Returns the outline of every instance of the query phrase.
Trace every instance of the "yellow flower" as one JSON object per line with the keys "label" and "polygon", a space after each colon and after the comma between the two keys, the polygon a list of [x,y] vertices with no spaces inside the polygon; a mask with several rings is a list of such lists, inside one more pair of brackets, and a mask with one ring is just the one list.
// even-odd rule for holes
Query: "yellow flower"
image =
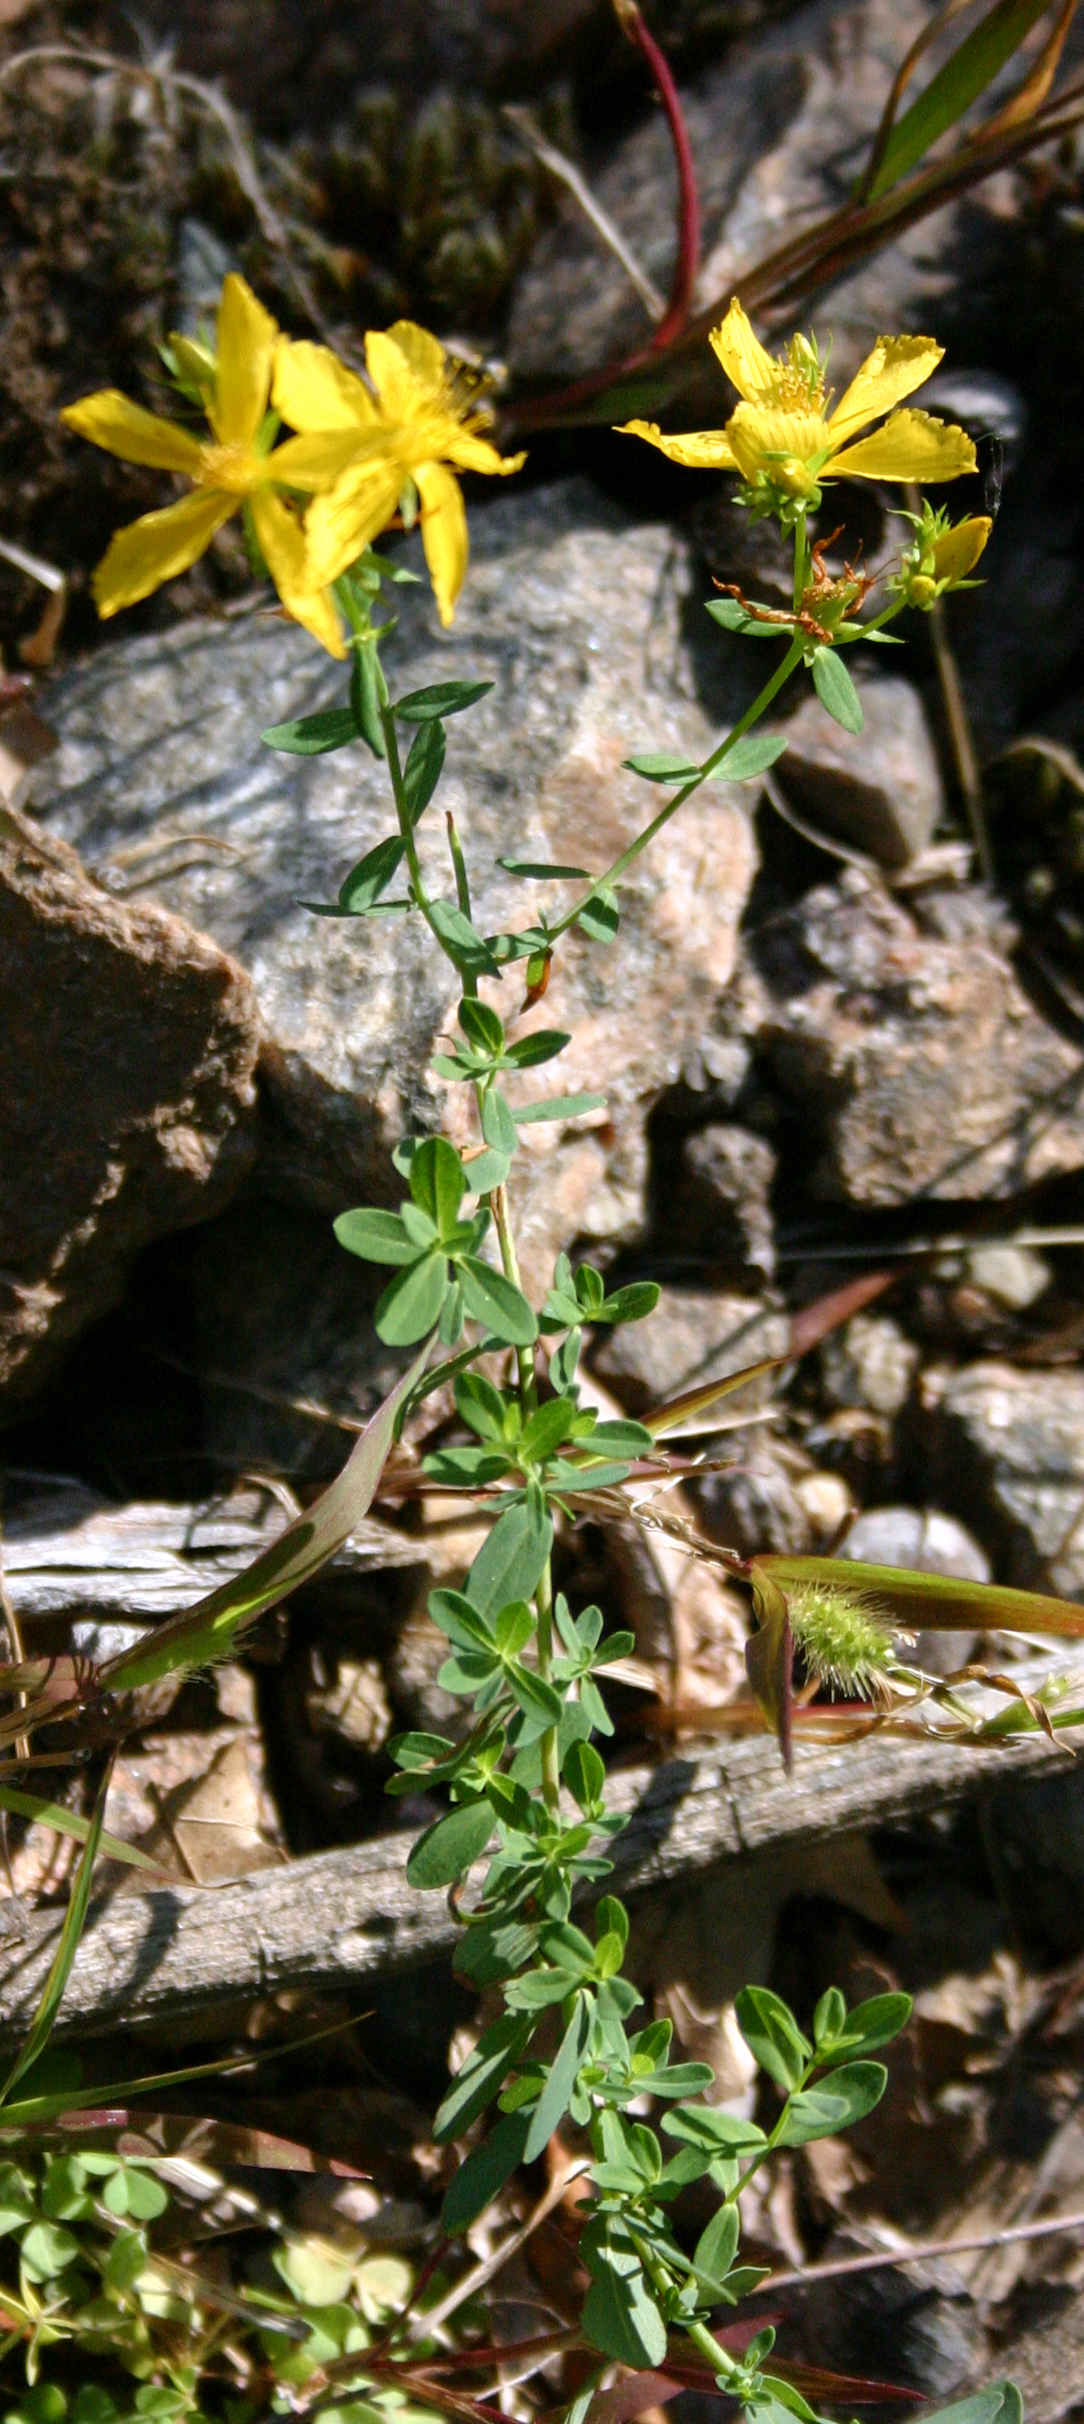
{"label": "yellow flower", "polygon": [[103,619],[144,597],[197,561],[226,520],[246,506],[266,565],[287,611],[335,656],[345,657],[346,649],[335,604],[309,576],[303,527],[281,489],[311,491],[335,477],[339,468],[307,439],[292,439],[271,452],[259,445],[269,401],[275,353],[282,343],[277,326],[239,275],[229,274],[224,282],[217,323],[217,361],[203,383],[212,436],[204,441],[179,424],[142,409],[116,390],[102,390],[65,409],[62,417],[73,430],[126,461],[180,473],[192,481],[192,493],[116,532],[92,579],[93,594]]}
{"label": "yellow flower", "polygon": [[[635,420],[623,427],[661,449],[672,460],[695,467],[736,469],[742,475],[750,505],[788,517],[819,502],[822,483],[831,478],[854,477],[923,484],[955,478],[976,468],[974,445],[963,430],[915,409],[897,410],[900,401],[930,378],[944,351],[931,338],[906,336],[879,339],[834,411],[829,412],[821,360],[812,342],[794,337],[783,359],[775,360],[760,343],[737,299],[710,340],[717,357],[742,399],[724,429],[667,437],[653,424]],[[883,426],[864,438],[857,434],[887,413]]]}
{"label": "yellow flower", "polygon": [[375,395],[326,348],[304,341],[283,345],[276,362],[272,400],[288,425],[336,453],[341,476],[331,491],[315,500],[307,519],[310,578],[320,586],[333,581],[389,523],[404,500],[409,515],[417,491],[424,549],[442,624],[450,624],[468,564],[467,523],[461,492],[453,470],[508,474],[519,469],[525,456],[505,458],[480,433],[492,416],[478,406],[468,378],[456,370],[437,339],[411,322],[400,321],[387,331],[366,334],[366,362]]}
{"label": "yellow flower", "polygon": [[915,537],[890,585],[899,593],[904,604],[928,611],[938,598],[955,588],[976,586],[967,578],[983,553],[993,525],[988,516],[969,517],[953,526],[942,508],[935,511],[924,501],[922,514],[908,517],[914,523]]}

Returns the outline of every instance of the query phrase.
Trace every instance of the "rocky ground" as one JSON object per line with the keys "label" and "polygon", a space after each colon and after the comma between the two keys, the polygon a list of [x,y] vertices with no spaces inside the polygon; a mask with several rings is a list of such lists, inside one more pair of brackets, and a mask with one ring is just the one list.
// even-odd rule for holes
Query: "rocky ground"
{"label": "rocky ground", "polygon": [[[667,283],[672,205],[666,144],[599,12],[570,0],[532,10],[373,10],[360,63],[354,11],[266,0],[259,22],[206,0],[185,15],[181,71],[226,78],[290,238],[277,252],[208,133],[74,67],[3,87],[5,159],[38,168],[0,193],[7,351],[0,411],[0,536],[43,550],[72,580],[73,611],[54,666],[0,726],[0,1391],[5,1588],[28,1647],[102,1654],[239,1565],[327,1475],[397,1368],[372,1335],[370,1277],[333,1244],[330,1217],[358,1197],[393,1200],[390,1148],[406,1126],[453,1116],[427,1066],[452,1001],[409,924],[331,925],[307,913],[381,831],[378,771],[360,754],[303,762],[263,751],[259,728],[334,700],[342,677],[301,632],[275,619],[227,537],[203,571],[102,642],[84,601],[85,573],[119,509],[121,473],[52,430],[54,405],[107,377],[154,397],[153,342],[237,259],[301,327],[296,271],[337,328],[409,308],[503,356],[516,380],[576,374],[637,332],[623,273],[517,149],[500,102],[539,94],[655,279]],[[949,628],[984,780],[997,883],[979,882],[929,646],[856,664],[866,731],[854,744],[809,699],[780,702],[792,744],[767,788],[718,784],[674,824],[627,888],[617,949],[569,951],[547,1007],[572,1034],[567,1083],[605,1089],[607,1111],[532,1130],[516,1207],[530,1284],[564,1251],[663,1286],[655,1320],[596,1342],[591,1386],[627,1410],[768,1355],[788,1358],[682,1504],[706,1546],[821,1550],[1084,1597],[1084,902],[1080,901],[1084,626],[1079,466],[1080,174],[1066,155],[940,213],[821,301],[842,376],[882,326],[929,327],[951,347],[949,404],[979,433],[984,492],[1004,484],[985,588],[953,607]],[[831,1979],[855,1996],[897,1981],[916,1994],[916,2018],[877,2124],[793,2156],[747,2225],[771,2267],[989,2233],[1084,2206],[1084,1790],[1068,1757],[1036,1779],[944,1779],[908,1817],[895,1782],[841,1830],[722,1859],[720,1838],[636,1906],[638,1977],[734,2097],[749,2087],[729,2005],[741,1980],[768,1977],[805,2012]],[[718,487],[594,431],[537,445],[523,481],[471,503],[473,567],[452,632],[441,634],[425,589],[405,590],[388,662],[402,689],[469,671],[494,689],[452,732],[448,785],[486,919],[507,906],[498,855],[572,859],[619,850],[641,815],[630,749],[704,750],[748,697],[742,652],[703,617],[712,575],[770,589],[779,565],[741,529]],[[200,1888],[385,1835],[389,1734],[445,1719],[426,1592],[466,1570],[477,1536],[461,1511],[427,1523],[383,1506],[319,1585],[261,1624],[243,1665],[145,1702],[115,1771],[108,1823]],[[861,0],[716,9],[672,2],[658,18],[681,66],[705,193],[704,294],[718,292],[797,212],[838,193],[921,6]],[[1064,2233],[776,2293],[790,2353],[939,2395],[1014,2370],[1034,2424],[1081,2414],[1084,2254]],[[272,2063],[243,2109],[374,2172],[375,2187],[306,2182],[290,2211],[406,2248],[425,2245],[437,2178],[427,2119],[470,2005],[439,1957],[365,1986],[365,2017],[315,2073]],[[652,1693],[617,1693],[619,1765],[696,1760],[741,1722],[745,1613],[716,1566],[618,1525],[584,1527],[561,1547],[568,1576],[632,1626]],[[273,2048],[314,2005],[298,1985],[144,2031],[147,2053],[257,2037]],[[13,1949],[63,1891],[67,1846],[10,1821],[0,1909]],[[559,2312],[575,2260],[558,2218],[536,2237],[506,2294]],[[104,13],[12,9],[7,44],[121,36]],[[11,654],[39,617],[41,592],[8,568],[0,610]],[[799,1354],[802,1311],[862,1281],[865,1302]],[[874,562],[892,530],[875,495],[857,536]],[[158,499],[155,475],[124,476],[124,515]]]}

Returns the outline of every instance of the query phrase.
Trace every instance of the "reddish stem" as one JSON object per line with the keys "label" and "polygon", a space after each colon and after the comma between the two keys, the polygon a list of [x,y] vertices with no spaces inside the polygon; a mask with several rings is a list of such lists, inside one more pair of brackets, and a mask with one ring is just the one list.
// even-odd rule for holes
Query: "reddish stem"
{"label": "reddish stem", "polygon": [[639,49],[651,74],[668,120],[678,177],[680,197],[678,247],[667,311],[654,332],[649,350],[656,353],[675,339],[683,330],[692,304],[700,259],[701,235],[700,208],[696,169],[677,89],[666,58],[644,23],[639,7],[625,2],[618,6],[619,21],[628,39]]}

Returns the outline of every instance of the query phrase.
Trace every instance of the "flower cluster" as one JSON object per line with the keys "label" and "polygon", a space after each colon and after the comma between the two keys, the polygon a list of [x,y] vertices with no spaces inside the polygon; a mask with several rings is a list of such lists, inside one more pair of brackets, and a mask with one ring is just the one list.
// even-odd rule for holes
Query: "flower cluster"
{"label": "flower cluster", "polygon": [[[503,458],[481,433],[490,418],[469,375],[458,369],[435,338],[408,321],[365,338],[369,386],[324,346],[286,339],[240,275],[224,279],[214,350],[174,338],[166,354],[182,395],[202,408],[209,436],[140,408],[116,390],[102,390],[67,408],[63,416],[70,428],[124,460],[180,474],[191,483],[190,494],[116,532],[93,578],[94,597],[103,618],[135,603],[196,562],[225,521],[240,512],[254,555],[266,568],[288,613],[338,658],[348,653],[333,582],[399,514],[408,525],[418,518],[441,621],[450,624],[468,562],[467,525],[456,471],[506,473],[518,469],[524,457]],[[295,434],[276,444],[283,422]]]}

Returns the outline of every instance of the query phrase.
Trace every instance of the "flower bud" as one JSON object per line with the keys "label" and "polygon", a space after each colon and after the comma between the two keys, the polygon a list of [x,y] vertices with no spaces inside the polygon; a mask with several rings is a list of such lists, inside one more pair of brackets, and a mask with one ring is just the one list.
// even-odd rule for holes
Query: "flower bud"
{"label": "flower bud", "polygon": [[935,510],[925,501],[920,514],[906,517],[913,523],[915,536],[890,585],[906,604],[927,612],[939,597],[957,588],[975,586],[967,577],[982,555],[993,524],[988,516],[969,517],[952,526],[943,507]]}

